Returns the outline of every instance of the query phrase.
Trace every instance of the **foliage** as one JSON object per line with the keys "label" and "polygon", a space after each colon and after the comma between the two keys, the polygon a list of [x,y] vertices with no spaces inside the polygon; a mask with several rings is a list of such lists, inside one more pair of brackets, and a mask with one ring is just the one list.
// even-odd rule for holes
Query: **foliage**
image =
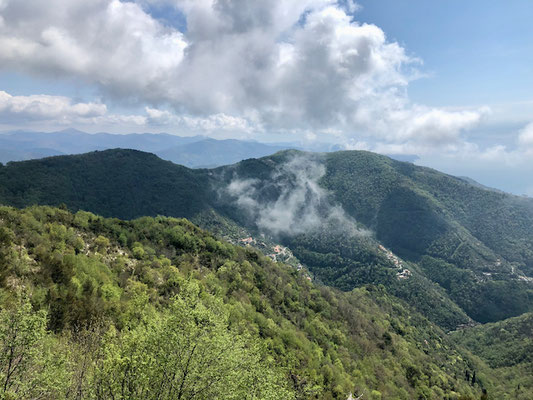
{"label": "foliage", "polygon": [[0,308],[0,399],[28,399],[33,398],[54,399],[58,397],[65,391],[69,376],[67,371],[64,350],[57,339],[46,331],[46,313],[42,311],[33,312],[32,307],[27,298],[17,296],[9,309]]}
{"label": "foliage", "polygon": [[[3,231],[0,300],[5,313],[13,313],[20,289],[27,293],[32,305],[22,308],[25,318],[40,320],[38,331],[50,350],[36,352],[34,365],[50,365],[46,354],[63,355],[67,360],[56,365],[62,372],[51,375],[62,382],[50,386],[61,393],[48,394],[48,398],[149,398],[161,393],[161,398],[178,398],[183,383],[182,398],[190,398],[195,391],[206,389],[193,398],[248,398],[345,399],[349,393],[405,399],[418,398],[457,398],[461,395],[480,398],[483,387],[490,393],[508,390],[493,378],[491,370],[454,344],[442,331],[403,302],[388,294],[383,286],[370,286],[346,292],[315,285],[292,267],[274,263],[253,250],[240,248],[218,240],[185,220],[159,217],[138,219],[129,222],[102,218],[87,212],[70,213],[57,208],[33,207],[20,211],[3,206],[0,210],[0,225]],[[476,371],[477,383],[463,379],[465,370]]]}
{"label": "foliage", "polygon": [[[261,183],[261,199],[268,202],[280,195],[274,183],[283,179],[278,168],[298,155],[325,166],[325,174],[319,181],[338,205],[367,231],[374,232],[370,241],[336,240],[329,230],[296,237],[280,238],[283,245],[291,245],[294,252],[322,282],[347,290],[369,283],[383,283],[394,293],[418,307],[426,316],[446,329],[451,329],[471,318],[480,322],[496,321],[533,310],[533,289],[529,278],[533,278],[533,201],[480,187],[465,180],[368,152],[358,151],[312,154],[286,150],[265,158],[245,160],[235,165],[208,170],[192,170],[159,159],[152,154],[127,150],[111,150],[73,156],[59,157],[9,164],[0,169],[0,202],[19,207],[35,204],[64,205],[72,210],[88,210],[109,217],[130,218],[161,215],[189,218],[225,238],[243,230],[261,233],[255,221],[237,204],[227,201],[221,194],[233,178],[252,179]],[[390,275],[390,268],[383,262],[377,249],[379,242],[406,261],[418,275],[417,284],[399,285]],[[439,265],[453,265],[454,283],[442,291],[430,282],[443,286],[441,277],[424,257],[430,257]],[[438,308],[432,307],[443,295],[446,304]],[[457,291],[465,276],[468,290]],[[136,258],[143,258],[142,249],[137,247]]]}
{"label": "foliage", "polygon": [[188,169],[157,158],[155,155],[133,150],[111,150],[64,157],[55,157],[9,164],[0,170],[0,203],[21,207],[36,204],[51,205],[58,206],[64,204],[73,210],[89,210],[105,216],[124,218],[132,218],[151,215],[191,216],[204,208],[207,203],[207,176],[201,171]]}
{"label": "foliage", "polygon": [[131,399],[181,399],[204,398],[237,399],[290,399],[294,396],[281,384],[274,368],[261,360],[261,352],[253,339],[228,330],[227,317],[221,304],[216,304],[210,296],[203,300],[199,300],[199,286],[192,284],[182,287],[183,294],[172,298],[168,307],[154,318],[144,317],[145,321],[132,329],[126,329],[119,333],[112,327],[103,338],[102,345],[103,356],[96,360],[94,381],[92,385],[96,398]]}
{"label": "foliage", "polygon": [[518,317],[508,319],[500,322],[477,326],[467,330],[461,330],[453,333],[455,339],[484,359],[493,367],[507,367],[522,364],[529,364],[533,366],[533,314],[529,313]]}
{"label": "foliage", "polygon": [[529,313],[521,316],[494,323],[487,324],[457,331],[452,334],[453,339],[480,357],[489,364],[502,379],[508,382],[507,386],[510,390],[506,393],[499,393],[499,397],[525,400],[530,399],[533,388],[533,348],[533,314]]}

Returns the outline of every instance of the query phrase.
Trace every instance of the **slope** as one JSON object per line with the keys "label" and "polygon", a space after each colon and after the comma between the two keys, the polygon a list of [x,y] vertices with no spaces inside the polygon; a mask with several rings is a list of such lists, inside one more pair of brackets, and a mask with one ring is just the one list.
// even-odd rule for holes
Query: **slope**
{"label": "slope", "polygon": [[[9,350],[0,354],[0,373],[9,382],[1,388],[2,395],[32,397],[37,390],[40,398],[131,398],[192,398],[196,390],[205,390],[194,398],[345,399],[349,392],[369,398],[436,399],[481,398],[484,388],[493,398],[509,391],[503,383],[495,381],[491,370],[457,346],[438,328],[408,306],[374,286],[343,292],[313,284],[292,267],[275,263],[251,249],[244,249],[221,242],[185,220],[159,217],[124,221],[103,218],[87,212],[72,213],[51,207],[34,207],[23,210],[0,207],[0,346],[13,350],[17,360],[26,347],[18,347],[10,338],[14,331],[21,343],[29,343],[35,352],[23,353],[27,362],[10,375]],[[465,371],[478,378],[465,380]],[[189,361],[180,365],[184,353]]]}
{"label": "slope", "polygon": [[154,155],[133,150],[111,150],[64,157],[55,157],[9,164],[0,169],[0,192],[1,202],[19,207],[35,204],[52,205],[65,204],[73,210],[86,209],[103,215],[129,219],[146,215],[191,216],[204,208],[208,200],[207,189],[207,175],[200,171],[191,170],[160,159]]}
{"label": "slope", "polygon": [[508,387],[512,389],[512,398],[521,399],[530,399],[533,383],[531,377],[533,369],[533,314],[529,313],[521,316],[494,323],[479,326],[470,329],[453,332],[452,336],[453,340],[465,347],[481,358],[496,370],[497,374],[508,382]]}
{"label": "slope", "polygon": [[16,163],[0,168],[0,202],[21,207],[33,204],[65,205],[72,210],[84,209],[104,215],[129,219],[145,215],[163,215],[192,218],[207,227],[205,213],[211,212],[257,235],[263,234],[289,247],[320,281],[347,290],[369,283],[383,284],[395,294],[415,305],[427,316],[448,330],[469,322],[469,317],[480,322],[494,321],[521,314],[533,308],[532,270],[533,260],[533,201],[476,187],[461,179],[368,152],[305,153],[296,151],[284,151],[264,158],[246,160],[234,165],[208,170],[192,170],[163,161],[153,155],[129,150],[111,150],[83,155]]}
{"label": "slope", "polygon": [[[215,170],[218,179],[226,189],[220,209],[239,223],[280,237],[294,249],[295,253],[324,282],[345,289],[367,282],[383,283],[389,286],[394,285],[381,269],[367,267],[376,264],[376,253],[386,256],[398,266],[405,266],[415,279],[409,279],[398,292],[407,297],[417,286],[416,295],[431,287],[417,277],[417,273],[441,286],[452,299],[471,317],[481,322],[498,320],[531,310],[533,299],[531,276],[533,236],[533,200],[477,188],[461,179],[368,152],[343,152],[316,154],[288,151],[258,160],[249,160]],[[430,312],[440,301],[436,293],[417,301]],[[458,316],[434,316],[444,327],[459,323]],[[384,245],[382,249],[367,237],[376,239]],[[364,234],[353,234],[354,229]]]}

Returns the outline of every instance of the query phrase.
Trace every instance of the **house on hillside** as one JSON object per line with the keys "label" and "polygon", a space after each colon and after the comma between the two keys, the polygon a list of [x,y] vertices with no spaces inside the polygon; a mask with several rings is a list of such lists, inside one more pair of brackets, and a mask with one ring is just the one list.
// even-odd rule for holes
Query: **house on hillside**
{"label": "house on hillside", "polygon": [[254,243],[254,239],[251,237],[246,237],[248,238],[243,238],[239,240],[239,242],[245,245],[250,245]]}

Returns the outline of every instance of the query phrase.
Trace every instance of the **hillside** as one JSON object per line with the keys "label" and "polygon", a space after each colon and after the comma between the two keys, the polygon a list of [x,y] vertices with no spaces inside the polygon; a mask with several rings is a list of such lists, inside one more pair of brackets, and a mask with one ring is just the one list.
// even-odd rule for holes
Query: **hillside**
{"label": "hillside", "polygon": [[511,318],[497,323],[486,324],[468,330],[464,330],[454,333],[454,338],[488,362],[492,367],[507,367],[522,364],[528,364],[533,367],[533,313],[528,313],[518,317]]}
{"label": "hillside", "polygon": [[[0,208],[0,334],[0,376],[6,384],[0,389],[4,398],[85,399],[99,398],[142,399],[169,398],[274,399],[345,399],[350,392],[371,399],[465,399],[496,398],[511,389],[495,379],[491,370],[452,342],[446,334],[408,306],[387,294],[381,287],[371,286],[345,292],[313,284],[294,268],[271,261],[251,248],[245,249],[222,242],[183,219],[145,217],[130,222],[99,217],[87,212],[70,213],[57,208],[33,207],[21,211],[6,207]],[[12,369],[12,360],[25,360]]]}
{"label": "hillside", "polygon": [[512,398],[525,398],[533,388],[533,382],[531,378],[533,367],[533,313],[528,313],[521,316],[494,323],[478,326],[472,329],[459,331],[452,334],[452,339],[477,355],[491,366],[501,378],[509,381],[514,380],[512,387]]}
{"label": "hillside", "polygon": [[70,209],[78,210],[82,209],[96,212],[104,216],[130,219],[146,215],[191,216],[204,209],[208,200],[207,189],[207,177],[205,173],[179,166],[167,161],[163,161],[154,155],[133,150],[115,150],[63,157],[55,157],[10,164],[0,169],[0,195],[2,203],[20,207],[33,204],[52,205],[66,204]]}
{"label": "hillside", "polygon": [[[403,263],[411,263],[409,269],[436,283],[472,318],[480,322],[499,320],[531,310],[533,303],[532,281],[533,215],[533,200],[478,188],[458,178],[368,152],[340,152],[324,154],[312,154],[290,151],[257,160],[247,160],[235,165],[215,170],[223,184],[234,191],[224,199],[223,211],[241,223],[286,238],[299,258],[326,283],[346,289],[362,282],[382,282],[382,278],[370,276],[366,270],[369,251],[365,251],[368,234],[352,234],[354,229],[368,233]],[[458,320],[440,315],[435,318],[443,320],[444,326]],[[278,231],[276,224],[287,227],[292,223],[297,230]],[[297,232],[303,221],[310,225],[304,232]],[[268,210],[268,216],[257,210]],[[288,219],[285,210],[291,210]],[[332,235],[340,229],[340,235]]]}
{"label": "hillside", "polygon": [[350,214],[376,232],[377,239],[402,257],[416,262],[420,265],[427,277],[443,286],[454,300],[473,318],[481,322],[492,321],[520,314],[530,309],[533,259],[533,200],[479,188],[461,180],[430,169],[397,162],[373,154],[361,152],[356,154],[338,153],[328,156],[326,173],[322,180]]}
{"label": "hillside", "polygon": [[151,154],[127,150],[111,150],[76,156],[58,157],[11,164],[0,168],[0,202],[20,207],[36,204],[65,205],[73,211],[83,209],[109,217],[130,218],[161,215],[190,218],[210,230],[217,220],[224,220],[245,231],[254,236],[263,235],[290,248],[294,254],[312,273],[315,279],[346,291],[369,283],[385,285],[391,293],[407,301],[443,328],[449,330],[473,320],[480,322],[495,321],[518,315],[533,309],[533,200],[483,189],[458,178],[368,152],[305,153],[296,151],[284,151],[268,157],[246,160],[233,165],[209,170],[192,170],[162,160]]}

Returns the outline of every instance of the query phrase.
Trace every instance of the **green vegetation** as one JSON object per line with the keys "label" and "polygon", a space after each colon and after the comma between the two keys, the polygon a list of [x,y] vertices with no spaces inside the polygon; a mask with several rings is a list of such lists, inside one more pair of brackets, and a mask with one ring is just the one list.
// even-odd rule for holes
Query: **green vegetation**
{"label": "green vegetation", "polygon": [[383,286],[369,286],[345,292],[313,284],[291,266],[274,263],[253,249],[237,247],[220,241],[183,219],[146,217],[128,222],[115,219],[106,219],[87,212],[72,213],[52,207],[32,207],[21,211],[7,207],[0,207],[0,346],[4,350],[0,359],[0,398],[89,399],[193,398],[250,399],[345,399],[350,392],[370,398],[433,399],[482,399],[484,388],[493,399],[509,390],[503,382],[495,380],[491,370],[457,346],[441,330],[404,303],[387,293]]}
{"label": "green vegetation", "polygon": [[376,238],[398,255],[419,265],[422,272],[426,277],[442,286],[450,298],[471,317],[480,322],[495,321],[527,312],[533,308],[533,288],[531,284],[519,276],[531,275],[533,264],[533,200],[514,196],[473,186],[464,180],[443,174],[431,169],[419,167],[367,152],[339,152],[326,155],[326,173],[321,181],[352,216],[376,232]]}
{"label": "green vegetation", "polygon": [[[485,189],[458,178],[368,152],[355,151],[319,154],[285,151],[265,158],[246,160],[234,165],[208,170],[192,170],[158,159],[155,155],[129,150],[111,150],[100,152],[8,164],[0,169],[0,203],[20,207],[41,204],[66,207],[72,211],[87,210],[104,216],[128,219],[160,215],[187,218],[223,238],[237,237],[242,233],[256,237],[265,232],[256,219],[247,212],[244,205],[225,195],[225,190],[234,179],[257,181],[255,198],[260,207],[281,197],[280,182],[292,188],[286,167],[294,157],[303,157],[325,169],[319,182],[329,197],[320,207],[340,205],[347,215],[354,218],[360,228],[370,233],[364,237],[353,237],[327,227],[297,235],[282,235],[265,239],[288,246],[296,257],[323,283],[346,291],[368,284],[382,284],[393,294],[405,300],[447,331],[472,320],[484,323],[500,320],[533,311],[533,200]],[[408,279],[398,281],[398,272],[379,248],[380,243],[400,258],[411,274]]]}
{"label": "green vegetation", "polygon": [[463,344],[488,362],[491,366],[496,367],[514,366],[520,364],[533,364],[533,314],[529,313],[519,317],[511,318],[501,322],[482,325],[467,330],[463,330],[453,333],[455,339],[459,340]]}
{"label": "green vegetation", "polygon": [[451,301],[444,290],[424,277],[418,270],[416,264],[410,263],[402,263],[403,267],[408,268],[412,275],[407,279],[397,279],[398,267],[381,252],[377,252],[378,246],[373,238],[362,236],[349,236],[338,234],[326,229],[313,234],[299,235],[290,239],[289,245],[294,251],[296,256],[314,273],[316,278],[328,284],[347,291],[354,287],[358,287],[367,284],[384,284],[391,293],[413,305],[417,310],[446,330],[451,330],[460,325],[469,323],[470,319],[461,308]]}
{"label": "green vegetation", "polygon": [[521,316],[494,323],[479,326],[469,329],[453,332],[452,338],[459,343],[480,357],[492,367],[498,375],[507,381],[510,389],[509,398],[516,399],[530,399],[533,388],[533,381],[531,377],[533,373],[533,314],[529,313]]}
{"label": "green vegetation", "polygon": [[204,209],[208,203],[207,176],[200,170],[192,170],[160,159],[154,155],[133,150],[113,150],[62,157],[55,157],[9,164],[0,170],[0,203],[21,207],[32,205],[67,205],[70,210],[88,210],[104,216],[128,219],[149,215],[191,216]]}

